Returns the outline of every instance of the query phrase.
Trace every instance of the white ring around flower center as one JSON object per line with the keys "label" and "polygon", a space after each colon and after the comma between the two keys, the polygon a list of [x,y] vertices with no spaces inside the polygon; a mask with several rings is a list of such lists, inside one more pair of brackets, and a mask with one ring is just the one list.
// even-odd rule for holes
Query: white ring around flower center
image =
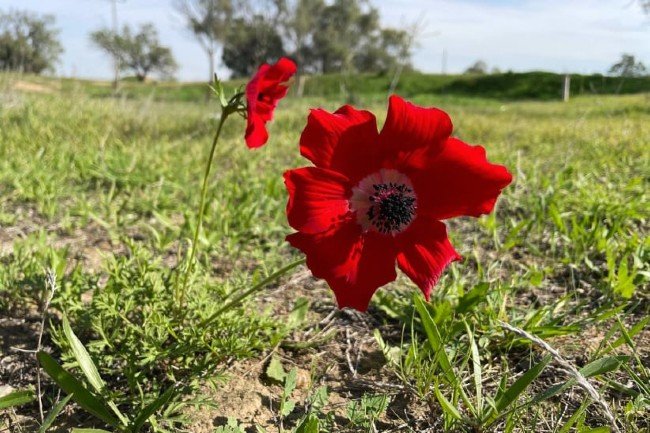
{"label": "white ring around flower center", "polygon": [[417,206],[417,197],[410,179],[405,175],[394,169],[382,169],[370,175],[361,180],[358,185],[352,188],[352,195],[350,199],[350,208],[356,212],[357,221],[365,231],[374,230],[380,233],[394,235],[404,231],[410,224],[415,217]]}

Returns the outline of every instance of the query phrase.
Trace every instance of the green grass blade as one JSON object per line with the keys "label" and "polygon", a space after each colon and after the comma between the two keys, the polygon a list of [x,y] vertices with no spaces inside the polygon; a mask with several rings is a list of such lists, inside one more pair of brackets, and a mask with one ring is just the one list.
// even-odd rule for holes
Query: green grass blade
{"label": "green grass blade", "polygon": [[136,433],[140,431],[145,422],[157,411],[166,404],[173,398],[175,391],[175,387],[176,386],[172,385],[161,395],[154,401],[144,408],[138,415],[133,422],[131,430],[132,433]]}
{"label": "green grass blade", "polygon": [[576,383],[574,379],[567,380],[568,381],[553,385],[544,391],[536,395],[528,402],[521,406],[526,406],[536,404],[546,400],[562,392],[569,387]]}
{"label": "green grass blade", "polygon": [[571,430],[574,425],[583,414],[591,403],[591,400],[586,400],[588,401],[583,402],[581,406],[575,411],[567,421],[558,431],[558,433],[567,433]]}
{"label": "green grass blade", "polygon": [[527,371],[520,377],[506,390],[502,393],[498,394],[495,400],[495,406],[497,410],[496,416],[511,404],[517,400],[517,399],[533,381],[537,378],[552,359],[552,355],[546,355],[542,360]]}
{"label": "green grass blade", "polygon": [[418,295],[415,299],[415,307],[419,315],[426,333],[428,341],[435,354],[439,365],[443,373],[449,382],[454,385],[458,383],[457,377],[456,377],[443,345],[442,340],[437,327],[424,303]]}
{"label": "green grass blade", "polygon": [[463,321],[466,328],[469,339],[472,361],[472,365],[474,381],[475,386],[477,403],[476,402],[477,410],[479,414],[483,412],[483,403],[482,380],[482,369],[478,349],[472,332],[467,322]]}
{"label": "green grass blade", "polygon": [[[612,356],[596,360],[583,367],[579,370],[582,375],[587,378],[613,371],[621,367],[629,358],[629,356]],[[562,392],[576,383],[575,379],[569,379],[568,381],[554,385],[533,397],[529,402],[525,403],[525,405],[536,404],[546,400]]]}
{"label": "green grass blade", "polygon": [[457,420],[462,420],[462,416],[456,407],[447,399],[444,396],[440,391],[437,382],[434,385],[434,393],[444,412]]}
{"label": "green grass blade", "polygon": [[[644,329],[650,322],[650,315],[641,320],[633,326],[629,331],[627,330],[619,337],[606,348],[603,352],[607,353],[626,343],[630,344],[632,338]],[[625,327],[620,327],[623,329]]]}
{"label": "green grass blade", "polygon": [[109,409],[77,379],[64,369],[46,352],[41,351],[36,354],[39,363],[44,370],[52,379],[56,383],[67,393],[72,395],[73,400],[82,407],[82,408],[113,427],[118,427],[120,423],[111,413]]}
{"label": "green grass blade", "polygon": [[55,404],[50,410],[39,429],[39,433],[46,433],[49,428],[56,418],[66,405],[73,395],[69,394]]}
{"label": "green grass blade", "polygon": [[435,355],[435,360],[452,388],[459,394],[468,408],[472,413],[476,413],[475,409],[465,392],[451,365],[449,358],[445,350],[441,335],[423,300],[417,295],[414,300],[415,307],[420,317],[426,333],[428,341]]}
{"label": "green grass blade", "polygon": [[0,399],[0,410],[5,409],[10,407],[14,407],[29,403],[35,399],[34,391],[29,390],[25,390],[21,391],[15,391],[1,398]]}
{"label": "green grass blade", "polygon": [[582,375],[587,378],[594,376],[599,375],[616,370],[623,364],[628,361],[630,357],[623,355],[617,356],[611,356],[595,360],[583,367],[579,370]]}

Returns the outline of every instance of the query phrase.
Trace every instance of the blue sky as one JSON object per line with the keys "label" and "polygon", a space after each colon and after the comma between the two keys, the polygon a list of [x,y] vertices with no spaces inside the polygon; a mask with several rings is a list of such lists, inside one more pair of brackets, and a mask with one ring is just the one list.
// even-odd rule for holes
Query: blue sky
{"label": "blue sky", "polygon": [[[626,51],[650,65],[650,18],[643,15],[635,0],[373,0],[374,5],[380,9],[384,26],[399,26],[421,20],[422,28],[419,45],[412,60],[418,69],[428,72],[441,72],[443,50],[447,52],[447,72],[459,72],[478,59],[502,70],[544,70],[581,73],[604,72]],[[110,60],[90,45],[88,34],[93,30],[110,24],[110,2],[106,0],[0,0],[0,9],[24,9],[55,15],[65,51],[57,71],[61,75],[88,78],[109,78],[111,74]],[[183,22],[171,6],[172,0],[125,0],[117,5],[120,23],[154,22],[159,29],[163,42],[171,47],[180,65],[177,77],[182,80],[203,80],[207,74],[207,65],[204,53],[183,26]]]}

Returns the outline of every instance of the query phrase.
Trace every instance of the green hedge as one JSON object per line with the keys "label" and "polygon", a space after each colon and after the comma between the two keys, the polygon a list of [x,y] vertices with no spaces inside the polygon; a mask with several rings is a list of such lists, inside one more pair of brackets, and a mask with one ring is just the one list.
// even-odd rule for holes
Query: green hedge
{"label": "green hedge", "polygon": [[[538,99],[549,100],[561,98],[564,75],[545,72],[508,73],[484,75],[440,75],[415,73],[411,72],[403,74],[396,89],[397,93],[406,96],[412,96],[426,94],[444,94],[505,99]],[[366,94],[388,92],[391,77],[378,75],[358,75],[345,78],[340,75],[307,77],[303,94],[311,96],[325,96],[342,94],[342,83],[346,83],[352,94]],[[588,94],[605,94],[650,92],[650,77],[630,78],[609,77],[598,74],[594,75],[571,75],[571,95]]]}
{"label": "green hedge", "polygon": [[[511,100],[516,99],[557,100],[561,98],[564,75],[546,72],[507,73],[484,75],[445,75],[409,72],[402,74],[395,92],[407,97],[422,95],[452,95]],[[380,95],[387,94],[392,77],[388,75],[368,74],[344,75],[338,74],[315,76],[305,76],[303,95],[307,96],[330,97],[339,97],[354,102],[356,96]],[[201,83],[150,82],[143,83],[127,80],[120,83],[119,96],[129,98],[150,98],[160,101],[179,101],[196,102],[205,100],[208,85]],[[587,94],[622,94],[650,92],[650,77],[629,78],[609,77],[601,75],[581,75],[573,74],[571,84],[571,92],[572,96]],[[61,88],[65,91],[81,90],[92,96],[101,97],[111,97],[115,95],[109,82],[63,79]],[[225,83],[231,91],[246,84],[243,79]],[[297,85],[293,86],[292,94],[296,91]]]}

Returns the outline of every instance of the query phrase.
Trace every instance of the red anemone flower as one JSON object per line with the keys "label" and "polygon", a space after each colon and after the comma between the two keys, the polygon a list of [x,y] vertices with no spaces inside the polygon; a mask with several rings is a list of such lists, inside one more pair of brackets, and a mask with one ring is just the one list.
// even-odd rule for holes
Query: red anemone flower
{"label": "red anemone flower", "polygon": [[325,279],[333,290],[340,308],[349,307],[365,312],[375,291],[396,278],[395,263],[421,290],[427,300],[433,287],[448,264],[461,258],[449,241],[443,220],[458,216],[477,216],[491,212],[502,189],[511,182],[512,177],[505,167],[488,163],[484,147],[469,145],[451,136],[452,123],[448,115],[441,110],[416,106],[393,95],[390,99],[387,119],[382,131],[378,133],[374,114],[345,105],[333,114],[320,109],[312,110],[300,140],[301,154],[314,163],[316,167],[306,167],[287,171],[284,176],[289,195],[287,210],[288,222],[298,232],[287,236],[288,243],[306,253],[307,265],[315,277]]}
{"label": "red anemone flower", "polygon": [[296,72],[297,68],[295,63],[291,60],[283,57],[276,63],[272,65],[266,64],[261,65],[255,75],[248,83],[246,87],[247,113],[247,128],[245,134],[246,142],[249,148],[257,148],[262,146],[268,141],[268,134],[265,124],[272,120],[274,111],[279,100],[285,96],[288,90],[288,82]]}

